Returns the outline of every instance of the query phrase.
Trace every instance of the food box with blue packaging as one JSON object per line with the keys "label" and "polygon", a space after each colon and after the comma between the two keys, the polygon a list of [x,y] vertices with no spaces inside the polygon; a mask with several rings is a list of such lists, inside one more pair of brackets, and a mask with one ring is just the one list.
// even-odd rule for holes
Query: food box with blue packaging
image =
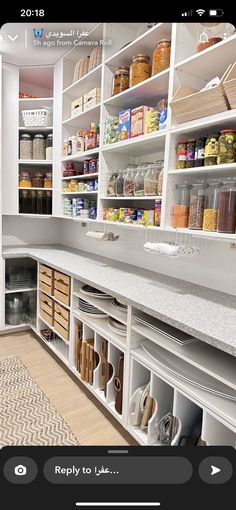
{"label": "food box with blue packaging", "polygon": [[121,141],[130,138],[131,134],[131,109],[128,109],[121,112],[119,112],[118,134],[118,138],[120,142]]}

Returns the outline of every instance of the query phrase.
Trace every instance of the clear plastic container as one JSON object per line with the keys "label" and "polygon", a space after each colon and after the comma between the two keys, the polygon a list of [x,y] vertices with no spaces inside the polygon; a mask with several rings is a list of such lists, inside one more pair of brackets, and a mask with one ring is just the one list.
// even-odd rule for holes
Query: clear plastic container
{"label": "clear plastic container", "polygon": [[36,160],[45,160],[46,158],[46,141],[44,135],[43,135],[40,133],[36,134],[35,133],[33,140],[33,159]]}
{"label": "clear plastic container", "polygon": [[178,228],[187,228],[188,226],[189,211],[190,197],[190,193],[191,185],[189,185],[186,181],[185,183],[177,184],[175,185],[177,195],[176,202],[174,206],[173,215],[173,227]]}
{"label": "clear plastic container", "polygon": [[116,188],[117,172],[111,172],[108,177],[107,184],[107,196],[116,196]]}
{"label": "clear plastic container", "polygon": [[20,141],[19,146],[20,144],[19,151],[19,155],[20,159],[27,160],[31,160],[33,157],[33,143],[31,135],[27,133],[21,133],[20,136]]}
{"label": "clear plastic container", "polygon": [[217,228],[217,232],[228,233],[235,233],[236,221],[236,178],[229,178],[223,181],[223,185],[220,190],[219,201],[219,206]]}
{"label": "clear plastic container", "polygon": [[144,183],[145,179],[146,167],[142,166],[139,166],[135,174],[134,183],[134,195],[137,196],[144,196]]}
{"label": "clear plastic container", "polygon": [[203,219],[203,230],[208,231],[213,231],[213,232],[217,230],[217,224],[219,204],[219,196],[220,190],[222,183],[217,179],[212,179],[208,181],[208,185],[206,197],[206,201]]}
{"label": "clear plastic container", "polygon": [[202,229],[204,209],[205,209],[206,193],[207,184],[202,180],[198,179],[200,180],[192,185],[190,196],[190,207],[189,214],[188,229]]}
{"label": "clear plastic container", "polygon": [[124,181],[123,194],[125,196],[133,196],[134,194],[134,179],[135,175],[133,170],[131,169],[133,168],[128,168],[125,173]]}
{"label": "clear plastic container", "polygon": [[144,192],[145,196],[157,196],[158,180],[159,173],[157,165],[153,164],[150,164],[147,168],[147,170],[145,174],[144,185]]}
{"label": "clear plastic container", "polygon": [[125,175],[125,171],[124,170],[120,170],[117,177],[116,182],[116,196],[123,196],[124,180]]}

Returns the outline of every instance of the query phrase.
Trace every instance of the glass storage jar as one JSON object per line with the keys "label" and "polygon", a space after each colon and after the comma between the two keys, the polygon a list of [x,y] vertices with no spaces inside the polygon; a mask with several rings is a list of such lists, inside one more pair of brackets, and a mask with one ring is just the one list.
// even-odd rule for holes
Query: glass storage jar
{"label": "glass storage jar", "polygon": [[116,184],[117,174],[116,172],[112,172],[108,175],[107,184],[107,196],[116,196]]}
{"label": "glass storage jar", "polygon": [[47,188],[52,188],[52,173],[46,173],[44,179],[44,187]]}
{"label": "glass storage jar", "polygon": [[125,173],[124,181],[123,194],[125,196],[133,196],[134,194],[134,171],[128,167]]}
{"label": "glass storage jar", "polygon": [[163,187],[163,180],[164,168],[163,164],[164,166],[164,162],[163,160],[162,165],[158,178],[157,192],[158,196],[161,196],[162,195]]}
{"label": "glass storage jar", "polygon": [[29,199],[29,194],[28,190],[20,190],[19,201],[19,212],[22,213],[26,213],[26,215],[29,211],[30,213],[29,208],[29,204],[28,197]]}
{"label": "glass storage jar", "polygon": [[144,195],[147,196],[156,196],[157,194],[158,180],[158,176],[160,172],[157,172],[157,166],[154,164],[150,164],[147,168],[145,175],[144,182]]}
{"label": "glass storage jar", "polygon": [[146,171],[144,166],[139,166],[135,174],[134,183],[134,195],[137,196],[144,196],[144,187],[145,175],[145,171]]}
{"label": "glass storage jar", "polygon": [[225,164],[234,163],[236,160],[236,130],[230,129],[226,130],[223,130],[220,132],[219,143],[217,160],[217,164]]}
{"label": "glass storage jar", "polygon": [[220,42],[228,37],[232,34],[232,28],[230,31],[230,24],[215,22],[211,23],[206,22],[198,24],[197,39],[197,45],[196,49],[198,53]]}
{"label": "glass storage jar", "polygon": [[53,158],[53,135],[54,134],[50,133],[47,135],[46,142],[46,160],[50,160],[50,162]]}
{"label": "glass storage jar", "polygon": [[117,177],[116,182],[116,196],[123,196],[124,178],[125,171],[124,170],[120,170]]}
{"label": "glass storage jar", "polygon": [[203,230],[207,231],[211,231],[213,232],[217,230],[217,224],[219,204],[219,196],[220,188],[222,184],[218,179],[212,179],[208,181],[208,186],[206,196],[206,200],[203,218]]}
{"label": "glass storage jar", "polygon": [[177,153],[176,169],[182,169],[186,168],[186,164],[187,148],[187,142],[183,141],[179,141],[181,142],[178,142],[176,151]]}
{"label": "glass storage jar", "polygon": [[32,187],[43,188],[44,186],[44,174],[40,172],[36,172],[32,177]]}
{"label": "glass storage jar", "polygon": [[29,197],[29,212],[32,214],[36,214],[37,212],[37,194],[36,190],[30,190]]}
{"label": "glass storage jar", "polygon": [[188,229],[202,229],[203,217],[205,205],[207,184],[202,180],[199,179],[199,181],[193,184],[190,195],[190,205],[189,214]]}
{"label": "glass storage jar", "polygon": [[170,64],[171,39],[161,39],[157,44],[153,54],[152,69],[152,75],[154,75],[168,68]]}
{"label": "glass storage jar", "polygon": [[187,141],[186,152],[186,168],[191,168],[194,166],[195,148],[195,140],[189,140]]}
{"label": "glass storage jar", "polygon": [[112,96],[113,96],[128,89],[129,87],[129,68],[125,66],[118,66],[120,67],[116,67],[112,82]]}
{"label": "glass storage jar", "polygon": [[41,191],[37,191],[37,214],[44,214],[44,192],[40,190]]}
{"label": "glass storage jar", "polygon": [[177,196],[176,203],[174,204],[173,217],[173,227],[176,228],[188,228],[189,209],[190,197],[190,193],[191,185],[189,185],[186,181],[185,183],[177,184],[175,185]]}
{"label": "glass storage jar", "polygon": [[24,171],[22,171],[20,172],[19,181],[19,186],[22,187],[31,187],[31,176],[28,172]]}
{"label": "glass storage jar", "polygon": [[33,140],[33,159],[36,160],[45,160],[46,156],[46,143],[44,135],[40,133],[36,134],[35,133]]}
{"label": "glass storage jar", "polygon": [[44,201],[44,213],[49,215],[52,214],[52,191],[47,191],[45,192]]}
{"label": "glass storage jar", "polygon": [[220,191],[219,198],[219,206],[217,228],[217,232],[228,233],[235,233],[236,221],[236,178],[229,178],[224,181]]}
{"label": "glass storage jar", "polygon": [[208,135],[206,140],[205,149],[204,166],[210,166],[215,165],[217,164],[217,160],[219,145],[219,134],[214,134],[212,135]]}
{"label": "glass storage jar", "polygon": [[20,159],[27,160],[31,160],[33,157],[33,143],[31,135],[27,133],[21,133],[20,136],[20,141],[19,146],[20,144],[20,151],[19,149],[20,155]]}
{"label": "glass storage jar", "polygon": [[132,57],[132,63],[130,67],[130,71],[129,86],[131,87],[138,84],[139,83],[144,81],[150,77],[151,75],[151,69],[150,58],[148,55],[142,54],[138,54]]}
{"label": "glass storage jar", "polygon": [[207,137],[199,137],[195,142],[195,152],[194,163],[194,167],[200,167],[204,165],[205,150],[206,138]]}

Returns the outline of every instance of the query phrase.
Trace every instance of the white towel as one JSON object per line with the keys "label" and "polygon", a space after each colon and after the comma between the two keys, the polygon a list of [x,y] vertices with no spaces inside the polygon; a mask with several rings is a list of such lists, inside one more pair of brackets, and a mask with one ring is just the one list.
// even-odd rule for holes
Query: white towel
{"label": "white towel", "polygon": [[166,243],[154,243],[148,242],[144,244],[144,250],[148,252],[171,257],[178,257],[180,254],[180,246],[173,245]]}
{"label": "white towel", "polygon": [[94,238],[98,240],[103,240],[105,235],[105,233],[103,232],[92,231],[88,231],[86,234],[86,236],[91,237],[89,238]]}

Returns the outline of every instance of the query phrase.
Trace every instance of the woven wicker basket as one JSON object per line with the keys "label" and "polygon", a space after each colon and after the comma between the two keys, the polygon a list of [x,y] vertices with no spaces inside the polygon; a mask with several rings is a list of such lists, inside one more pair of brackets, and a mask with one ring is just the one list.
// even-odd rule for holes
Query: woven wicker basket
{"label": "woven wicker basket", "polygon": [[81,78],[88,73],[90,57],[88,56],[78,61],[75,66],[73,79],[73,83],[77,81]]}
{"label": "woven wicker basket", "polygon": [[208,90],[198,91],[186,85],[181,85],[176,91],[170,104],[173,113],[174,119],[177,123],[182,123],[226,111],[230,108],[223,86],[223,82],[228,72],[229,67],[220,81],[219,85]]}
{"label": "woven wicker basket", "polygon": [[99,47],[94,48],[90,56],[90,59],[88,71],[89,72],[95,68],[102,63],[102,46],[97,46]]}
{"label": "woven wicker basket", "polygon": [[228,71],[223,83],[223,86],[231,109],[235,109],[236,107],[236,61],[230,68]]}

